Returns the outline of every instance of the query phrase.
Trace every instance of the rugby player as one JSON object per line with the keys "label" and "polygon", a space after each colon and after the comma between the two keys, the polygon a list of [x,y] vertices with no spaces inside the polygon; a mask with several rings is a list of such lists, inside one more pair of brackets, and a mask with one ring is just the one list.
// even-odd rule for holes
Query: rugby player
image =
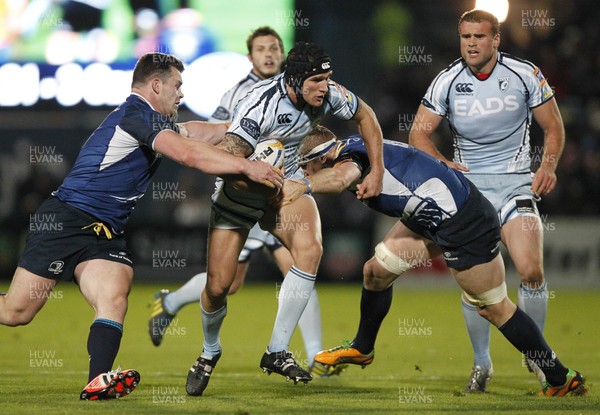
{"label": "rugby player", "polygon": [[[547,343],[535,322],[507,297],[503,259],[499,252],[500,228],[497,212],[492,205],[463,174],[422,151],[406,144],[384,140],[384,161],[386,168],[383,181],[383,190],[379,196],[365,200],[365,204],[373,210],[399,219],[382,241],[375,248],[375,254],[364,266],[364,278],[360,309],[361,317],[357,334],[352,342],[317,354],[314,360],[327,365],[346,363],[370,365],[374,358],[374,345],[381,323],[391,308],[393,281],[413,266],[411,258],[428,259],[441,253],[453,276],[463,290],[465,300],[477,308],[478,313],[497,327],[510,343],[534,363],[546,376],[539,395],[556,396],[585,393],[584,378],[580,373],[564,367]],[[370,166],[363,140],[358,134],[338,142],[332,132],[319,126],[315,131],[307,136],[299,150],[300,163],[305,173],[305,181],[286,181],[283,190],[283,203],[292,203],[306,193],[338,193],[345,189],[355,191],[356,185],[369,170]]]}
{"label": "rugby player", "polygon": [[[285,58],[283,41],[275,30],[265,25],[253,31],[246,40],[249,61],[253,64],[250,73],[222,96],[220,103],[208,122],[230,122],[234,108],[238,101],[246,95],[259,81],[270,78],[280,73]],[[171,323],[179,310],[187,304],[198,303],[207,278],[207,273],[203,272],[194,276],[176,291],[170,292],[164,289],[156,294],[148,326],[149,334],[154,345],[159,346]],[[284,276],[294,263],[290,253],[272,234],[262,230],[257,223],[250,231],[244,246],[239,256],[236,274],[228,293],[232,295],[243,285],[249,266],[249,262],[253,253],[266,246]],[[339,374],[343,367],[339,366],[335,368],[313,362],[314,355],[322,349],[320,307],[316,291],[314,289],[298,323],[302,333],[311,375],[322,377]]]}
{"label": "rugby player", "polygon": [[225,132],[225,126],[198,122],[176,123],[178,107],[183,96],[181,73],[184,69],[182,62],[174,56],[160,53],[151,53],[140,57],[133,72],[131,95],[101,123],[84,144],[71,170],[61,185],[40,207],[32,217],[25,247],[7,294],[0,297],[0,324],[14,326],[27,325],[44,305],[55,285],[60,281],[75,281],[86,300],[95,311],[95,318],[91,325],[87,345],[89,360],[88,384],[79,395],[84,400],[108,399],[126,396],[137,386],[141,375],[135,370],[111,370],[119,348],[133,275],[132,261],[124,239],[124,227],[137,202],[143,195],[161,160],[161,155],[208,174],[246,175],[252,180],[274,187],[283,185],[283,177],[267,163],[253,162],[234,156],[210,144],[220,140]]}
{"label": "rugby player", "polygon": [[[272,233],[292,254],[294,264],[287,273],[279,293],[279,305],[270,342],[259,366],[267,373],[277,373],[297,383],[313,380],[311,374],[300,367],[289,350],[289,341],[313,290],[316,274],[322,253],[320,221],[315,201],[312,197],[304,197],[285,207],[273,207],[268,196],[254,189],[242,190],[226,180],[220,183],[213,196],[208,245],[208,278],[201,300],[204,340],[202,352],[188,373],[186,389],[189,395],[201,395],[206,388],[214,368],[222,353],[219,333],[227,311],[226,297],[235,276],[236,261],[250,230],[259,220],[262,228]],[[358,194],[359,198],[376,196],[381,190],[383,169],[381,129],[372,109],[352,92],[331,80],[332,66],[330,57],[323,49],[312,43],[298,42],[287,56],[285,73],[259,83],[236,106],[231,124],[224,139],[218,146],[235,155],[245,157],[250,155],[259,140],[273,138],[281,141],[286,149],[284,167],[287,178],[302,178],[302,172],[296,164],[298,147],[302,139],[329,113],[343,120],[354,120],[365,139],[372,168]]]}
{"label": "rugby player", "polygon": [[[430,85],[419,107],[409,135],[409,143],[463,172],[492,203],[497,212],[501,226],[501,240],[507,248],[521,281],[518,293],[518,304],[536,323],[540,331],[544,330],[548,301],[548,290],[543,271],[543,228],[536,202],[555,188],[557,179],[555,171],[564,146],[565,134],[562,119],[552,90],[538,67],[527,61],[499,51],[500,30],[497,18],[486,11],[472,10],[461,15],[458,27],[460,42],[461,57],[440,73]],[[462,308],[474,352],[474,363],[465,391],[470,392],[483,392],[494,373],[490,353],[490,325],[463,296]],[[430,138],[445,117],[449,122],[454,142],[454,161],[447,160],[437,149]],[[529,133],[532,116],[544,132],[544,143],[541,163],[534,175],[531,171],[530,140]],[[529,360],[525,360],[528,367],[544,383],[543,373]]]}

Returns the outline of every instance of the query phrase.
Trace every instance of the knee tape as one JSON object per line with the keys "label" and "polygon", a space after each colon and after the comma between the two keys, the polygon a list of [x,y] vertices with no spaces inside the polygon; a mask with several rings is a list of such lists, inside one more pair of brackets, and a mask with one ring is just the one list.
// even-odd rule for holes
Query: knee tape
{"label": "knee tape", "polygon": [[412,265],[407,262],[393,253],[382,241],[375,248],[375,257],[379,264],[383,266],[387,270],[392,273],[399,276],[408,270],[412,268]]}
{"label": "knee tape", "polygon": [[480,294],[472,296],[465,292],[464,291],[464,296],[467,302],[477,307],[482,308],[486,306],[496,304],[501,302],[507,295],[507,287],[504,281],[500,286]]}

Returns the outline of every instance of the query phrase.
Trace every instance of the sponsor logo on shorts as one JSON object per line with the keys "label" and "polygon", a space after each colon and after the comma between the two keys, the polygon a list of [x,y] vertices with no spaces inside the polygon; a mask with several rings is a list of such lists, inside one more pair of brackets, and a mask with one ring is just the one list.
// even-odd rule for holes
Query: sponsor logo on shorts
{"label": "sponsor logo on shorts", "polygon": [[123,251],[116,253],[108,252],[109,257],[125,261],[129,263],[132,263],[132,260],[129,258],[127,253]]}
{"label": "sponsor logo on shorts", "polygon": [[55,261],[51,263],[48,268],[48,271],[53,273],[56,275],[63,273],[64,263],[63,261]]}
{"label": "sponsor logo on shorts", "polygon": [[453,257],[451,252],[445,251],[444,250],[443,255],[444,259],[447,261],[454,261],[458,260],[458,257],[455,256]]}
{"label": "sponsor logo on shorts", "polygon": [[522,214],[529,213],[535,213],[534,205],[532,200],[530,199],[517,199],[515,202],[517,210],[517,212]]}

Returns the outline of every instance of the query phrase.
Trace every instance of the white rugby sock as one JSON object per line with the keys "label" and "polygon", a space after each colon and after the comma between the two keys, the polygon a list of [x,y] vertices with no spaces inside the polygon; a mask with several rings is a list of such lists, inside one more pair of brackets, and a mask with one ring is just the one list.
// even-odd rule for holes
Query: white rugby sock
{"label": "white rugby sock", "polygon": [[289,343],[295,328],[310,298],[316,276],[300,270],[293,265],[285,277],[280,289],[278,300],[279,304],[272,335],[268,348],[269,352],[277,352],[289,349]]}
{"label": "white rugby sock", "polygon": [[307,355],[309,365],[312,364],[315,355],[322,350],[322,335],[321,324],[320,305],[316,289],[313,287],[309,300],[302,314],[298,323],[302,334]]}
{"label": "white rugby sock", "polygon": [[483,369],[489,369],[492,365],[490,354],[490,325],[489,321],[479,315],[475,306],[467,303],[461,295],[463,315],[472,345],[474,353],[474,366],[479,366]]}
{"label": "white rugby sock", "polygon": [[227,313],[227,304],[213,312],[206,312],[202,306],[201,301],[200,302],[200,306],[202,318],[202,323],[204,335],[203,348],[204,353],[208,355],[215,355],[219,353],[221,349],[220,338],[220,330],[224,319]]}
{"label": "white rugby sock", "polygon": [[539,288],[531,288],[525,285],[521,284],[518,291],[518,304],[521,309],[533,319],[541,333],[543,332],[545,324],[545,320],[547,312],[548,300],[549,294],[546,281],[545,280]]}
{"label": "white rugby sock", "polygon": [[207,273],[203,272],[195,275],[176,291],[170,293],[165,297],[164,304],[168,312],[175,315],[179,310],[179,309],[188,304],[200,301],[201,294],[206,284],[207,277]]}

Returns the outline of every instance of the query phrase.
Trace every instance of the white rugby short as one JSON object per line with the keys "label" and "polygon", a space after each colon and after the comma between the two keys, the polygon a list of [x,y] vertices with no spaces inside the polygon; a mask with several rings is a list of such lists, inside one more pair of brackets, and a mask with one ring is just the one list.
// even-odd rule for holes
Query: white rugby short
{"label": "white rugby short", "polygon": [[492,204],[497,211],[501,226],[517,216],[540,216],[535,202],[540,199],[536,197],[531,189],[533,178],[533,173],[486,174],[478,174],[466,173],[465,176],[471,181]]}

